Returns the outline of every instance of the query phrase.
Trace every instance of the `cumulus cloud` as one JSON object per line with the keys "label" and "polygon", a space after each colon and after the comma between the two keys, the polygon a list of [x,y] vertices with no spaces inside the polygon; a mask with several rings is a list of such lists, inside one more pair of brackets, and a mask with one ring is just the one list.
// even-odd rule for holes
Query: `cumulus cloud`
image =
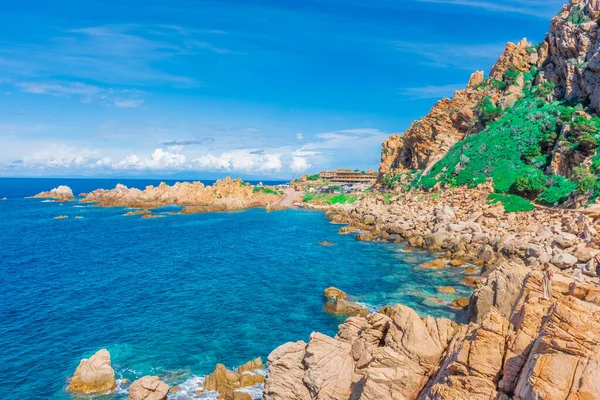
{"label": "cumulus cloud", "polygon": [[306,157],[298,157],[296,156],[292,158],[292,162],[290,165],[290,170],[296,173],[303,173],[308,170],[312,166],[308,162]]}

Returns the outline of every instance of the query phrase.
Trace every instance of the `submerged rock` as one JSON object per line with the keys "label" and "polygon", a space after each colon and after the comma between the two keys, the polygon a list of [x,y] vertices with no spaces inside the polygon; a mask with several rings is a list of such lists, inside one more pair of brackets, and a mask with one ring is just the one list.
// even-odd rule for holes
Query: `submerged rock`
{"label": "submerged rock", "polygon": [[166,400],[169,392],[169,385],[161,381],[158,376],[145,376],[133,382],[129,389],[128,400]]}
{"label": "submerged rock", "polygon": [[420,265],[420,268],[427,269],[445,269],[446,267],[446,262],[442,259],[437,259],[432,261],[424,263]]}
{"label": "submerged rock", "polygon": [[93,394],[109,392],[116,388],[115,373],[111,366],[111,361],[109,352],[105,349],[101,349],[88,359],[82,359],[75,372],[69,384],[69,389],[73,392],[85,394]]}
{"label": "submerged rock", "polygon": [[460,309],[464,309],[468,307],[469,305],[469,299],[465,298],[456,298],[450,305],[450,307]]}

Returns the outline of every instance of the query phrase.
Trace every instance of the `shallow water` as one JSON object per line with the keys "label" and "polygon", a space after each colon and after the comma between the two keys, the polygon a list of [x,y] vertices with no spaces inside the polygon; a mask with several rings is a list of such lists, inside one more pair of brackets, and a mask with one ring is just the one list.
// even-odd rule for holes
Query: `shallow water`
{"label": "shallow water", "polygon": [[[10,198],[0,202],[0,349],[0,384],[3,399],[70,399],[63,387],[80,360],[101,348],[109,349],[117,376],[133,380],[146,374],[162,375],[171,384],[185,384],[177,398],[190,398],[185,394],[196,392],[198,378],[211,372],[218,361],[232,368],[260,355],[264,359],[275,347],[288,341],[307,340],[313,330],[334,335],[342,319],[323,312],[323,289],[332,285],[344,290],[371,309],[395,302],[409,305],[424,315],[458,317],[448,306],[429,303],[426,298],[435,296],[436,285],[454,285],[460,293],[442,298],[448,303],[455,297],[468,295],[468,289],[457,286],[462,274],[455,268],[443,272],[418,270],[418,265],[435,257],[425,252],[405,252],[405,245],[357,242],[354,237],[337,235],[338,225],[330,224],[320,212],[298,210],[268,213],[262,210],[191,215],[168,215],[164,218],[143,220],[139,217],[123,217],[124,208],[101,208],[73,203],[62,204],[22,198],[66,182],[78,193],[98,187],[114,187],[115,182],[0,179],[0,197]],[[142,187],[153,182],[139,181],[128,186]],[[324,240],[335,243],[329,248],[317,244]],[[69,215],[70,219],[54,220],[56,215]]]}

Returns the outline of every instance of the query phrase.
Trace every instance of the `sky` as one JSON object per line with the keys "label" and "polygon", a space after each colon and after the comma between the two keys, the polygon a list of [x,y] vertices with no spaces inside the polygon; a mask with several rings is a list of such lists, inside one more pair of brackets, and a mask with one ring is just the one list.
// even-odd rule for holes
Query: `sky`
{"label": "sky", "polygon": [[392,133],[402,133],[412,121],[425,115],[436,100],[466,86],[471,73],[479,69],[488,72],[508,41],[515,42],[526,36],[533,44],[541,41],[548,30],[551,17],[559,11],[564,0],[298,0],[294,1],[274,0],[149,0],[57,1],[3,0],[0,6],[0,176],[129,177],[210,177],[227,175],[268,179],[285,179],[332,168],[378,169],[382,142]]}

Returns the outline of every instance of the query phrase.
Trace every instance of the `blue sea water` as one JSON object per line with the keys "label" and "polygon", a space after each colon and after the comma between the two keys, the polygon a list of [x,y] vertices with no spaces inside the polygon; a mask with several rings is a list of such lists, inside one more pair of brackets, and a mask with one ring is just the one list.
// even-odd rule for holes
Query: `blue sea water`
{"label": "blue sea water", "polygon": [[[23,197],[64,184],[71,186],[76,193],[115,186],[116,180],[0,179],[0,206],[0,391],[3,399],[71,399],[64,386],[80,360],[101,348],[109,349],[117,377],[133,380],[147,374],[160,375],[172,385],[185,385],[175,398],[193,398],[195,381],[212,371],[217,362],[232,368],[258,356],[265,358],[275,347],[288,341],[307,340],[313,330],[334,335],[343,319],[323,312],[323,289],[332,285],[347,291],[353,299],[375,309],[383,305],[398,303],[409,305],[422,314],[461,318],[446,306],[456,296],[468,296],[469,290],[457,285],[462,276],[460,270],[424,271],[418,265],[436,256],[423,252],[406,252],[406,245],[357,242],[353,236],[337,235],[338,225],[332,225],[321,212],[297,210],[270,213],[257,209],[238,212],[189,215],[170,215],[156,220],[122,216],[127,209],[94,207],[88,204],[47,202]],[[440,285],[454,285],[460,292],[443,297],[445,306],[428,302],[427,297],[440,297],[434,289]],[[138,180],[120,182],[141,188],[159,181]],[[324,239],[335,244],[327,248],[317,244]],[[124,390],[107,398],[124,399]],[[54,220],[56,215],[69,215],[70,219]]]}

